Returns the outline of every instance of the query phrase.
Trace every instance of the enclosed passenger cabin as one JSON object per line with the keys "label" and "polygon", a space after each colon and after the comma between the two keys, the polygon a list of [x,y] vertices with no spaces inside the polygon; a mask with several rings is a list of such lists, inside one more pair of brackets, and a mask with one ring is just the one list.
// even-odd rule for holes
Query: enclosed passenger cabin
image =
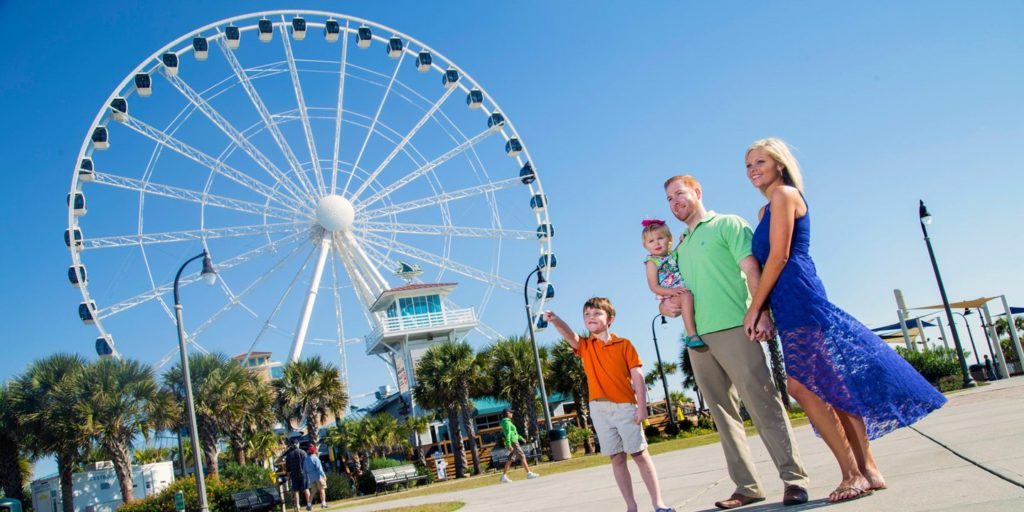
{"label": "enclosed passenger cabin", "polygon": [[266,19],[258,20],[258,29],[259,35],[258,37],[261,42],[268,42],[272,41],[273,37],[273,25],[271,21]]}
{"label": "enclosed passenger cabin", "polygon": [[538,268],[543,272],[548,272],[552,269],[556,267],[557,263],[556,258],[554,254],[544,254],[539,257],[538,263]]}
{"label": "enclosed passenger cabin", "polygon": [[204,37],[195,37],[192,42],[193,50],[195,58],[199,61],[203,61],[207,60],[208,56],[209,45],[208,40]]}
{"label": "enclosed passenger cabin", "polygon": [[83,244],[83,235],[81,229],[77,227],[65,230],[64,239],[66,246],[70,248],[80,249]]}
{"label": "enclosed passenger cabin", "polygon": [[536,231],[537,233],[537,238],[540,240],[547,240],[554,237],[554,229],[552,224],[546,223],[539,225]]}
{"label": "enclosed passenger cabin", "polygon": [[79,183],[93,181],[94,177],[94,165],[91,158],[83,158],[80,163],[78,171],[78,179]]}
{"label": "enclosed passenger cabin", "polygon": [[110,104],[111,115],[114,120],[120,122],[124,122],[127,118],[128,107],[126,99],[122,97],[115,97]]}
{"label": "enclosed passenger cabin", "polygon": [[445,88],[448,89],[455,87],[460,78],[460,74],[455,68],[450,68],[446,70],[442,78],[442,83]]}
{"label": "enclosed passenger cabin", "polygon": [[98,356],[102,358],[110,357],[114,354],[113,345],[113,341],[111,335],[104,335],[97,338],[95,344],[95,348]]}
{"label": "enclosed passenger cabin", "polygon": [[536,299],[553,299],[555,295],[554,285],[550,283],[543,283],[538,285],[536,295]]}
{"label": "enclosed passenger cabin", "polygon": [[431,68],[432,64],[432,55],[429,51],[421,50],[418,54],[415,64],[418,71],[423,72],[427,72]]}
{"label": "enclosed passenger cabin", "polygon": [[70,282],[73,287],[78,288],[87,284],[87,274],[84,265],[73,265],[69,266],[67,274]]}
{"label": "enclosed passenger cabin", "polygon": [[538,212],[544,209],[546,205],[546,200],[545,196],[540,194],[536,194],[531,197],[530,204],[531,209]]}
{"label": "enclosed passenger cabin", "polygon": [[96,306],[94,301],[89,301],[88,303],[84,302],[80,303],[78,310],[80,319],[86,324],[95,324],[95,316]]}
{"label": "enclosed passenger cabin", "polygon": [[365,49],[369,47],[372,41],[372,33],[369,27],[362,25],[357,30],[357,44],[359,48]]}
{"label": "enclosed passenger cabin", "polygon": [[544,317],[543,313],[539,313],[535,315],[534,330],[536,332],[540,332],[547,328],[548,324]]}
{"label": "enclosed passenger cabin", "polygon": [[483,103],[483,94],[480,89],[474,88],[467,95],[466,102],[467,106],[471,109],[478,109],[482,107]]}
{"label": "enclosed passenger cabin", "polygon": [[152,81],[150,75],[147,73],[140,73],[135,75],[134,82],[139,95],[143,97],[147,97],[151,95],[152,91]]}
{"label": "enclosed passenger cabin", "polygon": [[340,24],[332,19],[325,22],[324,33],[325,40],[328,42],[335,42],[339,39],[340,31]]}
{"label": "enclosed passenger cabin", "polygon": [[404,47],[402,40],[396,36],[392,36],[389,40],[387,44],[387,54],[390,58],[395,59],[399,58],[402,54]]}
{"label": "enclosed passenger cabin", "polygon": [[492,131],[496,131],[500,129],[505,123],[505,119],[503,115],[498,111],[494,111],[488,118],[487,124],[488,128]]}
{"label": "enclosed passenger cabin", "polygon": [[91,137],[92,145],[95,150],[104,150],[109,148],[109,135],[106,126],[97,126],[93,131]]}
{"label": "enclosed passenger cabin", "polygon": [[305,19],[298,16],[292,19],[292,37],[296,40],[302,41],[306,37],[307,27]]}
{"label": "enclosed passenger cabin", "polygon": [[526,162],[522,168],[519,174],[520,179],[523,184],[529,185],[535,181],[536,177],[532,164],[530,162]]}
{"label": "enclosed passenger cabin", "polygon": [[523,149],[522,145],[517,137],[512,137],[506,142],[505,147],[506,152],[510,157],[514,157],[518,155]]}
{"label": "enclosed passenger cabin", "polygon": [[76,192],[72,195],[70,192],[67,196],[67,200],[68,206],[73,208],[73,212],[75,216],[84,216],[87,212],[84,193],[80,192]]}
{"label": "enclosed passenger cabin", "polygon": [[225,41],[228,48],[233,50],[238,48],[240,43],[240,31],[238,27],[230,25],[225,27],[224,36]]}
{"label": "enclosed passenger cabin", "polygon": [[164,66],[166,73],[170,76],[177,76],[178,73],[179,63],[178,55],[172,52],[167,52],[162,55],[161,60]]}

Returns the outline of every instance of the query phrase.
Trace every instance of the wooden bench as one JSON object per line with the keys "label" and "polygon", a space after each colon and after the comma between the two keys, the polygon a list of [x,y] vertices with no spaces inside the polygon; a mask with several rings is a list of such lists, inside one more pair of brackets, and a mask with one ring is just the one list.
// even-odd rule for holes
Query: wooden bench
{"label": "wooden bench", "polygon": [[[508,461],[510,453],[508,449],[503,447],[494,447],[490,453],[492,469],[503,469],[505,463]],[[541,459],[535,443],[529,443],[521,445],[524,454],[528,461],[536,463]],[[513,465],[519,464],[520,460],[516,457],[513,461]]]}
{"label": "wooden bench", "polygon": [[392,484],[403,484],[408,489],[410,482],[416,482],[427,479],[427,475],[419,475],[415,466],[410,464],[396,467],[379,469],[371,471],[376,485],[375,495],[383,489],[387,494],[387,487]]}
{"label": "wooden bench", "polygon": [[233,493],[231,495],[236,511],[241,512],[254,512],[269,511],[281,506],[284,502],[279,490],[277,487],[269,486],[260,488]]}

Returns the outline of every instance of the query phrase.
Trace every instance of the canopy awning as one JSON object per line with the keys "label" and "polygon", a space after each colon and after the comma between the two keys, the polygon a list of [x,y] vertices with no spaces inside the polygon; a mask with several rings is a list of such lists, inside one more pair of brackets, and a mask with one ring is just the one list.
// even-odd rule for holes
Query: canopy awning
{"label": "canopy awning", "polygon": [[[977,308],[998,297],[982,297],[977,299],[957,302],[949,304],[950,308],[955,309]],[[944,305],[938,304],[939,305],[934,305],[911,308],[909,309],[944,309]]]}
{"label": "canopy awning", "polygon": [[[908,329],[922,327],[934,327],[935,324],[917,318],[905,320],[905,323]],[[880,332],[896,330],[900,330],[902,336],[902,328],[900,323],[896,323],[871,329],[874,332]]]}

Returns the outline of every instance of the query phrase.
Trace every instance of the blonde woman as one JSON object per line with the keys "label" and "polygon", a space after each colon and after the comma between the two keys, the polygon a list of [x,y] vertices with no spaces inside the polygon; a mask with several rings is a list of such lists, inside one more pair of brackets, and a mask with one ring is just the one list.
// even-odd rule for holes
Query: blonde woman
{"label": "blonde woman", "polygon": [[803,182],[798,163],[785,143],[781,139],[769,138],[754,142],[746,152],[747,178],[770,202],[762,208],[752,243],[753,254],[763,266],[760,282],[744,320],[744,329],[753,332],[765,304],[769,303],[784,350],[789,392],[799,403],[837,460],[843,480],[827,498],[830,503],[862,498],[887,487],[871,453],[869,441],[901,427],[910,425],[944,404],[947,400],[900,356],[865,326],[829,301],[809,253],[810,235],[810,212],[803,195]]}

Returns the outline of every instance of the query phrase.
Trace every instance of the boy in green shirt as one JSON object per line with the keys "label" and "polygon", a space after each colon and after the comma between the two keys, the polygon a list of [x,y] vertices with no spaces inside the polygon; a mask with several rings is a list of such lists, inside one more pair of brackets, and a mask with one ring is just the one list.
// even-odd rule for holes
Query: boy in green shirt
{"label": "boy in green shirt", "polygon": [[537,478],[539,475],[531,471],[529,467],[524,453],[520,445],[521,437],[511,419],[513,415],[511,408],[505,408],[502,412],[504,417],[501,421],[502,437],[505,446],[509,453],[505,465],[500,481],[503,483],[510,483],[511,481],[507,475],[514,457],[518,456],[524,468],[527,472],[527,479]]}

